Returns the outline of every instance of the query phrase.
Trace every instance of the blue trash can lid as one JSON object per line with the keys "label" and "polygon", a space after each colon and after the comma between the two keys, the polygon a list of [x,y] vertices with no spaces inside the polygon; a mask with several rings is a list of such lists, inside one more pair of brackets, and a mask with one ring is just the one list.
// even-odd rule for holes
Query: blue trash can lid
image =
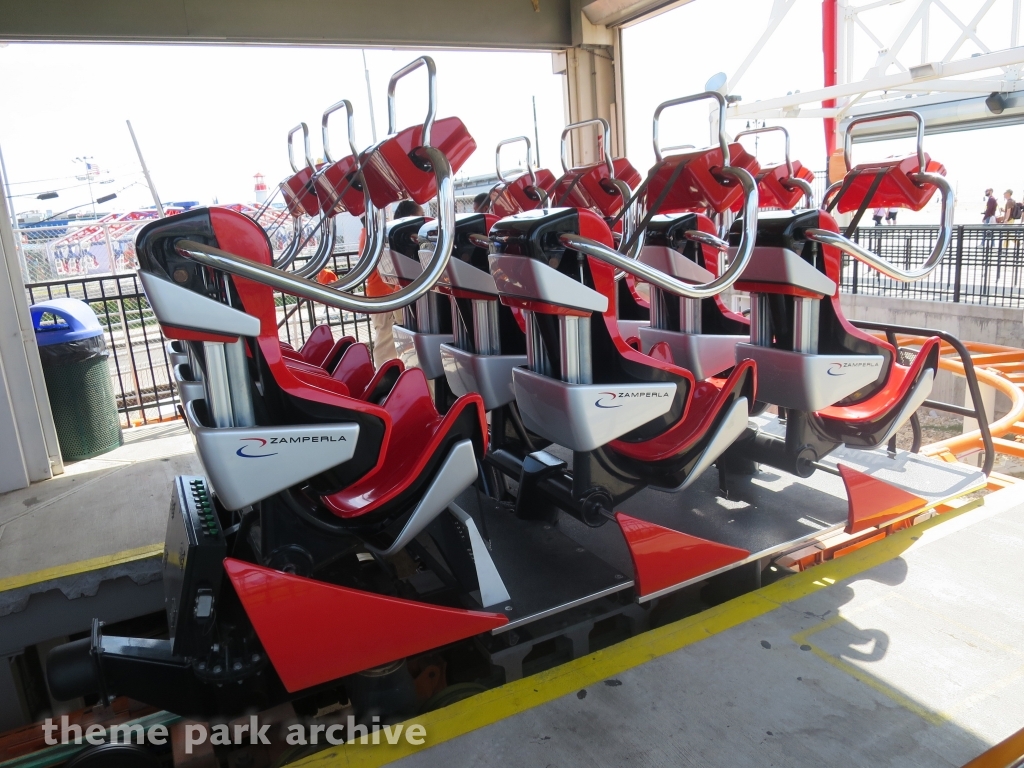
{"label": "blue trash can lid", "polygon": [[[82,301],[70,298],[57,298],[35,304],[29,307],[38,346],[44,346],[75,341],[103,335],[103,331],[98,319],[89,305]],[[52,315],[56,322],[42,325],[43,315]]]}

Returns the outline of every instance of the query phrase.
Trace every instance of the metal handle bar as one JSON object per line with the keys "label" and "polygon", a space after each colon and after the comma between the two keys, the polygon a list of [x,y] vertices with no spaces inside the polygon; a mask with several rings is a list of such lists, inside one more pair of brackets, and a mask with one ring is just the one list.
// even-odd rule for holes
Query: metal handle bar
{"label": "metal handle bar", "polygon": [[315,169],[315,164],[312,159],[311,153],[308,126],[304,121],[289,130],[287,138],[288,142],[288,154],[289,162],[294,172],[298,173],[300,169],[295,162],[293,154],[293,135],[301,130],[303,135],[305,159],[307,167],[311,169]]}
{"label": "metal handle bar", "polygon": [[919,112],[912,110],[903,110],[876,115],[867,115],[855,118],[848,123],[845,130],[843,151],[844,155],[844,162],[848,172],[853,166],[851,160],[852,130],[855,125],[908,117],[914,119],[917,124],[916,140],[919,171],[923,172],[927,171],[923,147],[924,131],[924,120]]}
{"label": "metal handle bar", "polygon": [[810,184],[805,180],[792,175],[780,181],[783,186],[789,189],[798,188],[804,193],[805,198],[808,208],[813,208],[813,190]]}
{"label": "metal handle bar", "polygon": [[292,264],[298,253],[301,234],[301,216],[292,216],[292,232],[291,239],[278,259],[273,261],[273,266],[278,269],[285,269]]}
{"label": "metal handle bar", "polygon": [[326,109],[322,116],[322,139],[324,156],[327,163],[331,163],[335,161],[330,152],[330,146],[328,124],[330,115],[344,107],[347,114],[347,136],[351,154],[356,160],[358,166],[359,154],[355,142],[355,124],[352,105],[348,100],[343,99]]}
{"label": "metal handle bar", "polygon": [[221,250],[186,240],[179,241],[175,246],[180,254],[201,264],[262,283],[284,292],[341,309],[354,312],[382,313],[396,310],[415,302],[435,284],[448,264],[454,239],[455,217],[455,200],[450,166],[444,154],[434,148],[423,147],[435,172],[438,189],[438,226],[439,236],[430,260],[421,273],[411,284],[394,293],[380,297],[364,297],[342,292],[308,279],[291,275]]}
{"label": "metal handle bar", "polygon": [[[638,260],[632,259],[598,242],[573,234],[564,234],[560,236],[561,243],[569,248],[601,260],[655,286],[674,294],[688,298],[701,299],[712,297],[733,285],[743,272],[750,260],[756,240],[758,205],[757,185],[752,175],[743,168],[723,167],[720,172],[736,179],[744,189],[743,226],[737,252],[725,273],[708,283],[695,285],[686,284]],[[704,232],[686,232],[687,237],[720,249],[724,243],[716,238],[709,240]]]}
{"label": "metal handle bar", "polygon": [[600,126],[603,132],[603,139],[604,161],[610,177],[614,179],[615,175],[611,153],[610,138],[610,125],[604,118],[593,118],[566,125],[561,134],[561,144],[560,153],[563,172],[568,173],[576,167],[569,167],[566,153],[567,147],[566,137],[571,131],[594,125]]}
{"label": "metal handle bar", "polygon": [[369,193],[364,186],[365,218],[367,233],[362,252],[355,266],[344,276],[329,286],[337,290],[346,290],[362,283],[377,266],[383,252],[385,240],[385,211],[374,207],[369,197]]}
{"label": "metal handle bar", "polygon": [[670,152],[676,150],[688,149],[692,149],[697,148],[692,144],[679,144],[661,148],[662,153]]}
{"label": "metal handle bar", "polygon": [[303,277],[309,277],[317,275],[327,264],[333,252],[336,239],[336,220],[332,217],[324,215],[321,219],[319,228],[321,232],[317,249],[313,256],[302,266],[294,270],[294,274]]}
{"label": "metal handle bar", "polygon": [[536,186],[537,181],[533,166],[532,153],[532,144],[530,140],[526,135],[501,140],[497,145],[495,152],[496,174],[500,182],[509,182],[503,175],[501,169],[501,147],[508,145],[523,142],[526,144],[527,152],[527,162],[526,160],[527,171],[530,177],[531,185]]}
{"label": "metal handle bar", "polygon": [[725,131],[726,114],[727,104],[725,97],[717,91],[707,91],[674,99],[661,103],[656,109],[653,118],[653,144],[656,162],[660,162],[663,158],[662,150],[660,146],[659,135],[659,124],[661,113],[668,108],[707,99],[712,99],[718,102],[719,108],[719,145],[723,155],[723,165],[727,167],[730,163],[729,143]]}
{"label": "metal handle bar", "polygon": [[784,155],[788,173],[790,178],[794,178],[794,171],[790,155],[790,137],[788,131],[782,126],[766,126],[757,128],[745,130],[738,133],[734,136],[734,141],[739,141],[741,137],[749,135],[776,132],[782,132],[785,138],[784,147]]}
{"label": "metal handle bar", "polygon": [[433,59],[428,56],[423,56],[411,62],[392,75],[388,86],[387,101],[389,126],[388,130],[389,134],[393,134],[397,131],[395,90],[399,80],[421,67],[426,67],[428,82],[428,105],[427,114],[422,127],[421,144],[425,147],[429,147],[431,130],[436,114],[436,68]]}
{"label": "metal handle bar", "polygon": [[840,234],[820,229],[812,228],[805,230],[804,235],[806,239],[836,247],[890,278],[902,282],[913,282],[921,279],[931,273],[939,263],[947,248],[951,239],[953,226],[954,196],[952,188],[948,181],[942,175],[929,173],[917,173],[910,176],[911,180],[919,184],[931,184],[939,188],[941,195],[941,217],[939,234],[932,251],[922,266],[914,270],[903,270],[895,266],[876,254],[863,248]]}

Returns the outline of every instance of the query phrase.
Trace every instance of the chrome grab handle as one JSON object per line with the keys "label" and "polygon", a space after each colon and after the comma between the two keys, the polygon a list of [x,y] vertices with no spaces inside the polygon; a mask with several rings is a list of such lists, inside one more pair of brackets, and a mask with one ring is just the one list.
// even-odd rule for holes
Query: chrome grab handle
{"label": "chrome grab handle", "polygon": [[292,233],[290,241],[278,259],[273,262],[273,266],[278,269],[285,269],[290,266],[297,256],[300,249],[301,233],[302,229],[301,222],[301,216],[292,216]]}
{"label": "chrome grab handle", "polygon": [[393,74],[389,82],[387,96],[388,118],[388,135],[396,133],[396,103],[395,92],[398,81],[421,67],[425,67],[427,71],[428,87],[428,110],[422,127],[421,146],[430,147],[431,130],[436,114],[436,68],[433,59],[428,56],[423,56],[411,62]]}
{"label": "chrome grab handle", "polygon": [[[857,259],[890,278],[902,282],[914,282],[928,275],[937,267],[949,245],[952,236],[955,195],[947,179],[940,174],[927,172],[923,148],[924,120],[918,112],[910,110],[854,118],[847,126],[844,141],[844,161],[848,173],[851,168],[850,151],[852,140],[852,128],[857,124],[909,117],[917,122],[916,145],[919,171],[908,175],[911,181],[920,186],[931,184],[939,189],[941,196],[940,229],[933,249],[921,267],[913,270],[904,270],[890,263],[880,256],[860,246],[841,234],[816,228],[806,229],[804,235],[809,240],[832,246]],[[843,181],[831,185],[826,191],[822,204],[826,204],[834,191],[842,188]]]}
{"label": "chrome grab handle", "polygon": [[659,139],[659,125],[661,113],[668,108],[707,99],[712,99],[718,102],[719,108],[719,145],[723,155],[723,166],[730,166],[729,144],[725,129],[727,103],[725,97],[717,91],[706,91],[701,93],[686,96],[674,99],[661,103],[655,110],[653,120],[653,145],[656,162],[662,162],[663,155]]}
{"label": "chrome grab handle", "polygon": [[782,132],[785,140],[784,145],[784,153],[787,170],[790,178],[794,178],[794,171],[790,155],[790,137],[786,128],[782,126],[766,126],[742,131],[734,135],[734,141],[739,141],[741,137],[750,135],[774,132]]}
{"label": "chrome grab handle", "polygon": [[293,137],[297,132],[301,131],[303,135],[305,162],[308,168],[315,169],[315,164],[312,159],[310,146],[308,125],[304,122],[299,122],[301,123],[289,130],[287,137],[288,143],[288,156],[293,172],[297,173],[301,170],[297,165],[294,159],[293,148]]}
{"label": "chrome grab handle", "polygon": [[[744,203],[742,211],[743,226],[736,255],[725,272],[715,279],[705,284],[689,285],[593,240],[573,234],[564,234],[559,237],[563,245],[584,254],[601,260],[650,284],[674,294],[688,298],[701,299],[712,297],[733,285],[748,265],[755,245],[757,228],[758,198],[757,185],[752,175],[744,169],[726,166],[720,169],[722,173],[735,179],[744,190]],[[685,235],[690,239],[709,244],[721,250],[725,242],[699,231],[689,231]]]}
{"label": "chrome grab handle", "polygon": [[347,100],[343,99],[326,109],[322,116],[322,142],[325,161],[329,163],[335,162],[330,150],[330,146],[328,125],[330,115],[344,107],[347,114],[347,137],[351,155],[355,158],[358,166],[359,154],[355,142],[355,124],[352,104]]}
{"label": "chrome grab handle", "polygon": [[536,186],[537,181],[533,166],[532,153],[532,144],[530,140],[527,136],[524,135],[502,140],[497,143],[495,153],[496,173],[497,177],[500,182],[508,183],[509,180],[503,176],[501,166],[501,147],[521,142],[526,143],[527,153],[527,162],[526,160],[527,171],[530,177],[531,185]]}
{"label": "chrome grab handle", "polygon": [[911,174],[911,180],[919,184],[931,184],[939,188],[941,195],[941,217],[939,234],[932,251],[922,266],[913,270],[903,270],[893,265],[881,257],[853,242],[841,234],[811,227],[803,232],[806,239],[835,247],[854,258],[859,260],[888,277],[901,282],[913,282],[921,279],[929,274],[937,267],[951,240],[953,227],[953,218],[955,197],[951,186],[946,178],[940,174],[926,173]]}
{"label": "chrome grab handle", "polygon": [[222,250],[186,240],[179,241],[174,245],[180,254],[201,264],[268,285],[278,290],[340,309],[355,312],[382,313],[396,310],[415,302],[435,284],[448,264],[454,239],[455,219],[455,198],[450,166],[443,153],[433,147],[422,147],[434,171],[438,189],[438,226],[439,236],[429,262],[418,277],[409,285],[392,294],[380,297],[365,297],[343,292],[331,287],[248,260]]}
{"label": "chrome grab handle", "polygon": [[385,211],[375,208],[370,200],[368,191],[364,186],[365,216],[367,234],[362,252],[355,266],[351,268],[345,276],[329,285],[336,290],[346,290],[362,283],[373,271],[377,267],[384,249],[385,237],[386,216]]}
{"label": "chrome grab handle", "polygon": [[803,192],[806,202],[808,208],[814,208],[813,197],[813,190],[810,184],[805,180],[795,176],[791,176],[780,181],[783,186],[791,189],[794,187],[798,188]]}
{"label": "chrome grab handle", "polygon": [[911,110],[898,111],[875,115],[867,115],[855,118],[847,124],[844,136],[844,145],[843,149],[844,161],[847,171],[853,167],[851,162],[852,130],[855,125],[908,117],[913,119],[917,122],[916,141],[916,149],[919,165],[919,172],[927,171],[923,148],[924,130],[924,120],[919,112]]}
{"label": "chrome grab handle", "polygon": [[785,139],[784,148],[784,154],[788,177],[779,181],[783,186],[791,190],[796,188],[803,192],[808,208],[813,208],[813,190],[809,183],[795,175],[790,153],[790,137],[787,129],[782,126],[767,126],[741,131],[735,135],[734,141],[739,141],[741,137],[754,134],[760,134],[779,131],[783,133]]}
{"label": "chrome grab handle", "polygon": [[326,265],[333,253],[336,239],[336,223],[334,218],[323,214],[319,226],[321,233],[317,249],[313,256],[302,266],[294,270],[294,274],[303,277],[316,276]]}
{"label": "chrome grab handle", "polygon": [[561,141],[560,154],[563,172],[568,173],[575,168],[569,166],[567,156],[567,145],[566,138],[572,131],[593,125],[601,126],[603,139],[604,161],[610,177],[614,179],[615,175],[611,153],[610,130],[609,122],[602,118],[593,118],[568,125],[562,130],[560,141]]}

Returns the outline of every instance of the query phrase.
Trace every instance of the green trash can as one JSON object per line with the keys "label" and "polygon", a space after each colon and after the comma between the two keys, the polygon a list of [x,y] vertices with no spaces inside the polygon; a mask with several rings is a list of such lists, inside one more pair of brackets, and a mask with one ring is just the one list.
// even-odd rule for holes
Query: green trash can
{"label": "green trash can", "polygon": [[34,304],[30,309],[49,399],[63,459],[72,461],[90,458],[114,449],[123,443],[120,420],[113,394],[102,328],[92,309],[85,302],[69,298],[58,298]]}

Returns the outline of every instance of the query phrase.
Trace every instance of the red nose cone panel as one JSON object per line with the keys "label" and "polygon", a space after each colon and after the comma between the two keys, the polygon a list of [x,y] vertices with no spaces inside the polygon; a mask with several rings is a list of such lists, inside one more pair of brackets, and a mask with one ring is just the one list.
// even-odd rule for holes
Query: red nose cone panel
{"label": "red nose cone panel", "polygon": [[323,583],[233,559],[226,558],[224,567],[276,671],[290,693],[491,630],[508,623],[504,615],[433,606]]}
{"label": "red nose cone panel", "polygon": [[751,554],[745,550],[713,542],[656,525],[618,512],[615,516],[626,540],[634,566],[637,595],[642,597],[654,594],[662,590],[712,572],[745,559]]}
{"label": "red nose cone panel", "polygon": [[357,188],[355,178],[358,168],[356,159],[350,155],[323,167],[315,182],[318,194],[323,203],[324,208],[331,216],[346,211],[355,216],[361,216],[365,210],[365,202],[361,188]]}
{"label": "red nose cone panel", "polygon": [[506,184],[499,184],[496,189],[497,193],[492,202],[492,212],[502,218],[540,207],[543,196],[537,192],[538,188],[547,193],[550,199],[555,183],[555,179],[551,171],[546,169],[536,170],[536,186],[532,185],[529,174],[525,173]]}
{"label": "red nose cone panel", "polygon": [[[603,216],[613,216],[617,214],[624,202],[617,187],[611,183],[605,162],[601,162],[591,165],[577,168],[563,175],[555,184],[551,193],[551,205],[558,207],[592,208],[600,211]],[[641,179],[640,175],[625,157],[613,160],[614,177],[625,182],[634,190],[639,184]]]}
{"label": "red nose cone panel", "polygon": [[290,213],[294,216],[305,214],[309,216],[316,216],[320,210],[320,204],[316,194],[312,178],[314,171],[307,166],[284,182],[283,190],[285,201]]}
{"label": "red nose cone panel", "polygon": [[[721,212],[730,209],[742,199],[743,194],[739,183],[715,172],[723,165],[722,151],[716,148],[668,156],[662,163],[648,186],[648,200],[658,200],[666,187],[670,187],[658,210],[697,210],[708,208]],[[730,166],[744,168],[755,176],[759,173],[759,166],[755,158],[744,150],[741,144],[733,143],[730,147]]]}
{"label": "red nose cone panel", "polygon": [[[802,190],[794,185],[791,189],[783,183],[789,178],[789,172],[785,163],[774,166],[763,168],[757,176],[759,199],[759,208],[776,208],[782,210],[791,210],[801,205],[805,195]],[[808,183],[812,182],[815,178],[813,173],[798,161],[792,161],[794,176]],[[742,200],[738,199],[733,205],[732,210],[738,212],[742,206]]]}
{"label": "red nose cone panel", "polygon": [[[850,182],[837,205],[838,213],[844,213],[858,210],[874,181],[876,172],[881,170],[884,176],[869,204],[873,207],[896,208],[906,208],[917,211],[922,210],[937,190],[934,186],[927,184],[919,186],[909,177],[920,170],[916,154],[909,157],[859,165],[849,173],[856,175]],[[946,176],[945,167],[925,154],[927,172]]]}
{"label": "red nose cone panel", "polygon": [[839,463],[838,467],[847,490],[849,506],[847,533],[854,534],[872,527],[877,527],[925,507],[927,502],[922,498],[887,483]]}
{"label": "red nose cone panel", "polygon": [[[409,156],[422,144],[422,126],[414,126],[389,137],[367,150],[363,157],[364,177],[374,206],[381,208],[408,197],[414,200],[417,204],[424,205],[436,195],[436,181],[433,171],[424,169],[422,161]],[[476,149],[476,143],[461,120],[455,116],[435,121],[431,129],[430,144],[442,152],[448,160],[454,174]]]}

